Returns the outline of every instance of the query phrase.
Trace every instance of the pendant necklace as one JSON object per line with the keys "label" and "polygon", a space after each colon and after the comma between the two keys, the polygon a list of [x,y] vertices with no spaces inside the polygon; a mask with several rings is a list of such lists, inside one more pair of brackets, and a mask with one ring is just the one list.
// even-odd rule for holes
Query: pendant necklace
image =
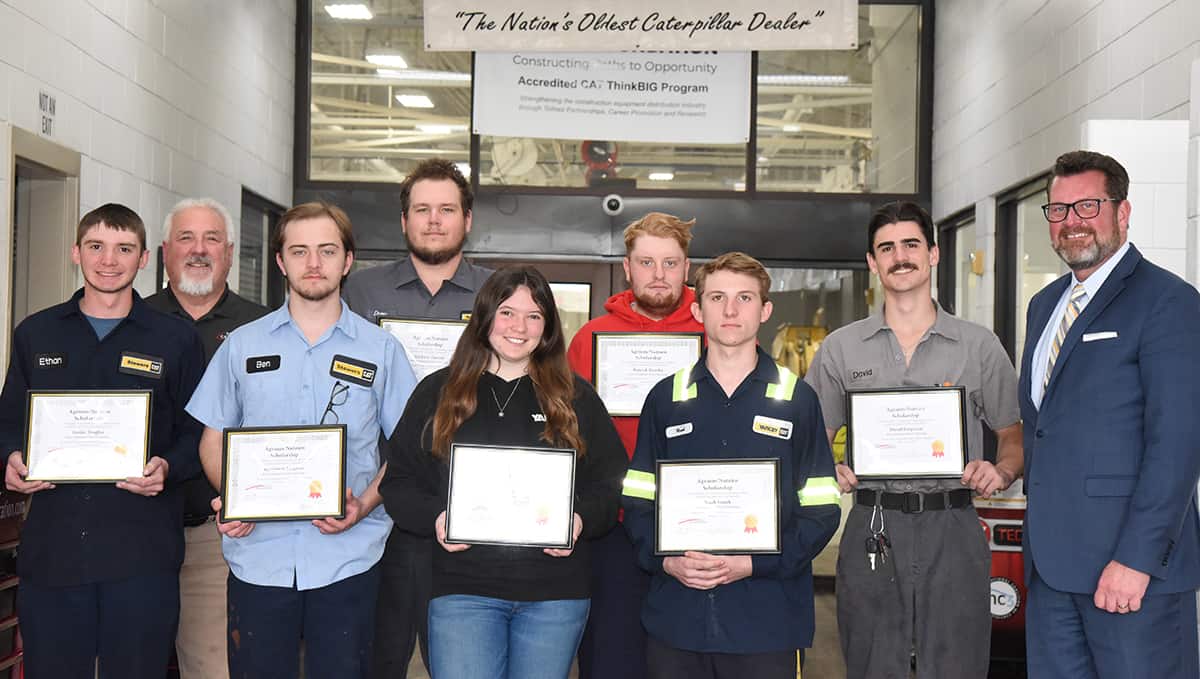
{"label": "pendant necklace", "polygon": [[505,411],[519,387],[524,375],[523,375],[518,378],[512,390],[502,406],[494,389],[495,388],[489,387],[498,410],[498,414],[501,419],[505,416]]}

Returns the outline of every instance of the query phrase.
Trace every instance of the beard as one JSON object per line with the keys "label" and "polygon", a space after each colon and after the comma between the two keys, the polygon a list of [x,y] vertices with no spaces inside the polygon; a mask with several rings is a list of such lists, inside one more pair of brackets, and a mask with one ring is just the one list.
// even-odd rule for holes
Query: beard
{"label": "beard", "polygon": [[[183,269],[176,283],[176,288],[185,295],[194,296],[204,296],[213,292],[215,285],[215,272],[213,268],[214,263],[211,257],[204,256],[189,257],[183,264]],[[202,278],[191,278],[187,272],[187,267],[193,264],[201,264],[209,266],[209,273]]]}
{"label": "beard", "polygon": [[302,280],[300,285],[292,285],[289,280],[289,288],[291,292],[306,300],[314,302],[320,302],[338,293],[340,287],[336,284],[331,284],[325,285],[323,281],[313,281],[314,285],[305,287]]}
{"label": "beard", "polygon": [[634,299],[639,309],[648,314],[663,317],[670,315],[678,306],[682,297],[682,289],[677,293],[673,291],[660,294],[651,293],[647,294],[640,293],[634,290]]}
{"label": "beard", "polygon": [[439,249],[427,248],[416,245],[407,232],[404,233],[407,247],[412,256],[424,263],[433,266],[443,264],[451,260],[461,252],[465,243],[465,236],[454,245]]}
{"label": "beard", "polygon": [[[1106,240],[1098,230],[1092,228],[1076,229],[1069,232],[1065,229],[1059,234],[1059,238],[1054,244],[1054,250],[1065,263],[1074,271],[1090,269],[1100,264],[1118,250],[1121,245],[1119,231],[1114,220],[1112,238]],[[1077,244],[1073,246],[1066,238],[1067,233],[1078,233],[1082,231],[1090,233],[1093,237],[1090,243],[1086,245]]]}

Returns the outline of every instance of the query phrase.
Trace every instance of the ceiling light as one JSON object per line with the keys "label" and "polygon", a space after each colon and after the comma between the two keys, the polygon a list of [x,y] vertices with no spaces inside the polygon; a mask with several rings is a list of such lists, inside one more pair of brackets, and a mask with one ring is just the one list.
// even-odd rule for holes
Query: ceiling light
{"label": "ceiling light", "polygon": [[470,177],[471,167],[469,163],[463,163],[455,163],[455,166],[464,177]]}
{"label": "ceiling light", "polygon": [[434,108],[434,104],[429,97],[423,94],[399,94],[394,97],[402,106],[410,108]]}
{"label": "ceiling light", "polygon": [[365,56],[366,61],[379,66],[394,69],[404,69],[409,66],[401,54],[393,53],[382,53],[372,53]]}
{"label": "ceiling light", "polygon": [[466,125],[434,124],[418,124],[414,126],[419,131],[431,134],[450,134],[456,132],[462,132],[466,130]]}
{"label": "ceiling light", "polygon": [[674,179],[674,173],[670,171],[663,171],[661,172],[652,172],[648,174],[648,179],[651,181],[670,181]]}
{"label": "ceiling light", "polygon": [[767,156],[763,155],[759,155],[757,158],[757,162],[760,164],[764,164],[768,163],[770,159]]}
{"label": "ceiling light", "polygon": [[780,74],[776,75],[757,75],[757,84],[762,85],[844,85],[849,83],[849,77],[845,75],[790,74]]}
{"label": "ceiling light", "polygon": [[384,78],[401,79],[405,77],[405,72],[399,70],[387,68],[376,69],[376,74],[380,77]]}
{"label": "ceiling light", "polygon": [[326,4],[324,7],[325,11],[334,19],[349,20],[369,20],[373,19],[373,15],[369,8],[363,3],[348,3],[346,4]]}
{"label": "ceiling light", "polygon": [[799,132],[803,129],[801,126],[797,124],[786,124],[781,127],[784,132],[792,132],[790,133]]}
{"label": "ceiling light", "polygon": [[377,69],[378,76],[416,82],[470,82],[472,76],[468,73],[453,72],[447,71],[419,70],[410,69],[406,70],[384,69]]}

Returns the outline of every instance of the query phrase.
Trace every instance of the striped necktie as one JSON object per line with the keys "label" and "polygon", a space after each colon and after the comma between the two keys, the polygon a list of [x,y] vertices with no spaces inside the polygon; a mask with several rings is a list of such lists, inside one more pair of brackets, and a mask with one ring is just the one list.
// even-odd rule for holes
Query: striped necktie
{"label": "striped necktie", "polygon": [[1047,386],[1062,345],[1070,328],[1081,312],[1087,298],[1087,294],[1082,284],[1078,282],[1072,289],[1069,301],[1051,345],[1043,382],[1043,389]]}

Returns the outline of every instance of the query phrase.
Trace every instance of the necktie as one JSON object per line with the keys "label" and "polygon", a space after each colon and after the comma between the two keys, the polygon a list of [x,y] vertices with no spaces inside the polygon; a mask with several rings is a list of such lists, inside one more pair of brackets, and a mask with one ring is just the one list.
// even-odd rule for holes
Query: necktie
{"label": "necktie", "polygon": [[1073,288],[1066,308],[1063,315],[1061,322],[1051,345],[1043,382],[1044,389],[1048,383],[1063,342],[1070,328],[1079,315],[1086,300],[1087,294],[1082,284],[1076,284]]}

